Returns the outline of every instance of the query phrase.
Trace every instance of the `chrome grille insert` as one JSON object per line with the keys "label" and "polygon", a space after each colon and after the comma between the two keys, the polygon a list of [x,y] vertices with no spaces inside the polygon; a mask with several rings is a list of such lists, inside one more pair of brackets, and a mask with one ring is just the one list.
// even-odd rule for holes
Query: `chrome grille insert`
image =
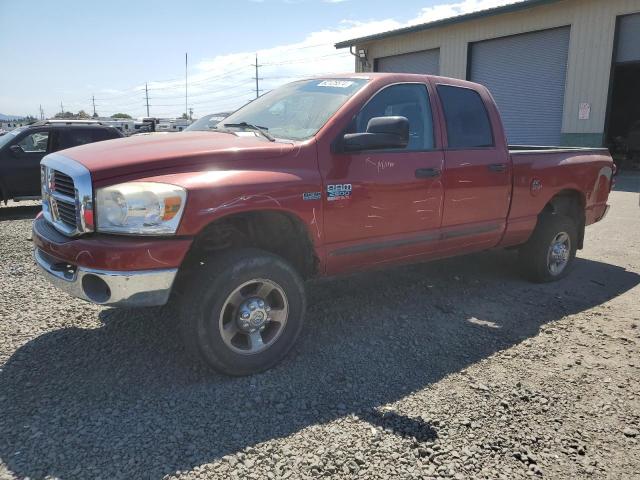
{"label": "chrome grille insert", "polygon": [[75,191],[73,179],[69,176],[59,171],[54,170],[53,177],[52,190],[60,193],[63,195],[73,198],[75,198]]}
{"label": "chrome grille insert", "polygon": [[41,161],[42,198],[44,218],[56,229],[67,236],[75,236],[94,231],[93,218],[93,195],[90,172],[82,165],[75,161],[58,154],[49,154]]}

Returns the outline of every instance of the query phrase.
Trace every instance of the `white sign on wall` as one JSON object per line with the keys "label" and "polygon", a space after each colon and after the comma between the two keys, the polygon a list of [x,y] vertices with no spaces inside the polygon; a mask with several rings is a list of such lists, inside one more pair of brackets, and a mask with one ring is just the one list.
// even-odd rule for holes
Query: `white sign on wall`
{"label": "white sign on wall", "polygon": [[591,107],[590,103],[580,103],[579,106],[579,120],[588,120],[590,117],[590,113]]}

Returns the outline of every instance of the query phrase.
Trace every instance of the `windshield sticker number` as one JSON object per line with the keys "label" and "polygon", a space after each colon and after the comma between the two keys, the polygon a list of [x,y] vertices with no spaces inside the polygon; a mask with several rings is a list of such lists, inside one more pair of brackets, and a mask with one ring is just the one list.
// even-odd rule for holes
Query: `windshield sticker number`
{"label": "windshield sticker number", "polygon": [[352,189],[352,184],[337,184],[333,185],[327,185],[327,201],[346,200],[351,197]]}
{"label": "windshield sticker number", "polygon": [[344,88],[348,88],[355,83],[353,81],[335,80],[325,80],[320,82],[317,86],[320,87]]}

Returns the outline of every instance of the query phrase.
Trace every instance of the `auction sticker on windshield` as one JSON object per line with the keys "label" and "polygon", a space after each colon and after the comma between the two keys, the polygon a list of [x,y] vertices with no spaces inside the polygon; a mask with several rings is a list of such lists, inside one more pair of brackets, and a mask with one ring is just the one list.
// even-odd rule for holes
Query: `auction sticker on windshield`
{"label": "auction sticker on windshield", "polygon": [[324,80],[316,86],[323,87],[344,88],[348,88],[355,83],[352,81],[338,80]]}

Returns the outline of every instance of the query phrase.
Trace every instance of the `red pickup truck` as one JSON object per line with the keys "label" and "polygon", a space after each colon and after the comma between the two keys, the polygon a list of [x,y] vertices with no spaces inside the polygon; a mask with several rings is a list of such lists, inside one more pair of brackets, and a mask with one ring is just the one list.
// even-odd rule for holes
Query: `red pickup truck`
{"label": "red pickup truck", "polygon": [[584,237],[585,226],[604,218],[615,167],[606,149],[508,147],[498,110],[488,90],[479,84],[441,77],[401,74],[353,74],[298,81],[274,90],[238,110],[212,130],[169,135],[150,134],[73,148],[46,156],[42,162],[43,213],[34,221],[35,259],[48,279],[70,294],[95,303],[116,306],[151,306],[174,302],[180,307],[180,326],[188,349],[215,369],[233,375],[251,374],[272,367],[289,351],[301,331],[305,310],[305,279],[406,262],[416,262],[496,248],[518,248],[524,272],[535,282],[558,280],[568,272]]}

